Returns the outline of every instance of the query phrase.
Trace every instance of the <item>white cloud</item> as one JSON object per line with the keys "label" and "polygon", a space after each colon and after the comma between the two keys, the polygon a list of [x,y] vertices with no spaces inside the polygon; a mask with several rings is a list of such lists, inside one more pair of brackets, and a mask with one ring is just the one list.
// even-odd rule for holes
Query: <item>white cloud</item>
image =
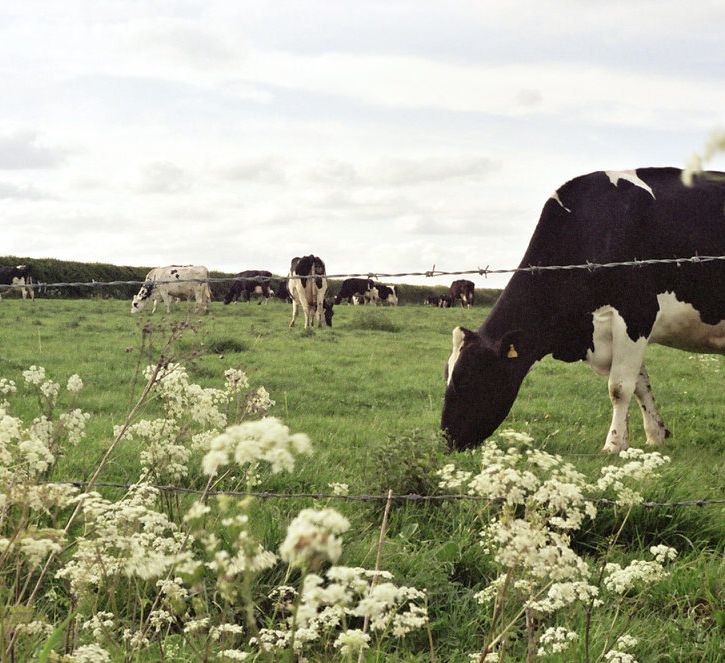
{"label": "white cloud", "polygon": [[54,168],[62,164],[65,160],[69,152],[65,149],[43,145],[40,137],[37,132],[25,130],[0,135],[0,169],[10,170]]}

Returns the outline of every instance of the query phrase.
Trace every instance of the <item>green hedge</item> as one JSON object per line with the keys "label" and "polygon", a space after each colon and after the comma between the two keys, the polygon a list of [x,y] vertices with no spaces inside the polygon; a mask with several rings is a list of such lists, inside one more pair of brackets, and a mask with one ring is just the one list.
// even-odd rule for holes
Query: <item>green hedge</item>
{"label": "green hedge", "polygon": [[[0,265],[28,265],[36,283],[78,282],[143,281],[151,267],[120,266],[106,263],[90,263],[44,258],[40,259],[15,256],[0,256]],[[139,285],[116,285],[118,286],[88,287],[41,288],[35,291],[38,297],[59,298],[88,298],[92,297],[124,299],[131,299],[139,289]],[[426,296],[433,294],[440,296],[448,293],[450,287],[443,285],[422,286],[397,283],[396,288],[398,292],[400,304],[422,304]],[[475,293],[476,305],[489,306],[494,303],[500,294],[501,290],[477,288]],[[227,282],[210,285],[214,301],[222,301],[229,287]],[[340,287],[342,280],[329,280],[329,295],[334,297]],[[210,278],[223,278],[234,277],[232,273],[210,271]],[[275,276],[272,280],[273,290],[282,277]]]}

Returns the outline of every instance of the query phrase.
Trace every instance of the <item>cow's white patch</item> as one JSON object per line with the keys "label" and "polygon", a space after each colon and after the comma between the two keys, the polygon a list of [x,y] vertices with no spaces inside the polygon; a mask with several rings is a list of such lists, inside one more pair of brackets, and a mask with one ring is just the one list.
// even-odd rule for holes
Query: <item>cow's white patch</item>
{"label": "cow's white patch", "polygon": [[672,292],[666,292],[658,295],[659,311],[649,341],[693,352],[708,353],[725,353],[725,321],[712,325],[702,322],[699,312],[690,304],[679,301]]}
{"label": "cow's white patch", "polygon": [[616,187],[619,180],[623,179],[645,190],[654,198],[655,198],[654,194],[650,186],[645,183],[637,174],[633,169],[628,171],[605,171],[605,173],[610,180],[612,184]]}
{"label": "cow's white patch", "polygon": [[448,360],[447,367],[447,384],[450,384],[451,379],[455,365],[460,355],[460,352],[465,339],[465,335],[461,327],[455,327],[452,333],[452,352]]}
{"label": "cow's white patch", "polygon": [[549,197],[552,199],[556,201],[565,211],[570,213],[571,209],[568,208],[564,205],[559,196],[558,191],[556,191]]}

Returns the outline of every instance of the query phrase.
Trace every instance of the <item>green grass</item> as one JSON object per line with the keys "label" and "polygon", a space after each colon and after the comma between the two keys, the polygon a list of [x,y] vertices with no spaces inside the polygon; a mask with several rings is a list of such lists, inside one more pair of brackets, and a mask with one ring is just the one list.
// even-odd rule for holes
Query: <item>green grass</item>
{"label": "green grass", "polygon": [[[348,482],[353,493],[416,492],[435,489],[434,469],[449,461],[436,437],[444,387],[442,373],[449,351],[451,330],[456,324],[477,328],[486,311],[405,306],[380,310],[338,305],[332,329],[288,329],[290,307],[277,301],[260,306],[214,304],[209,315],[196,319],[178,346],[178,359],[187,365],[191,379],[205,386],[220,386],[224,369],[232,366],[246,370],[254,387],[264,385],[277,404],[271,411],[295,431],[306,432],[314,442],[315,455],[298,463],[293,474],[270,477],[263,490],[325,492],[330,481]],[[22,383],[21,371],[32,364],[43,365],[52,379],[63,382],[74,372],[86,382],[77,405],[93,414],[86,439],[57,462],[53,479],[86,478],[110,442],[113,423],[119,423],[143,385],[139,370],[149,363],[169,324],[185,319],[185,306],[169,315],[131,317],[127,301],[91,299],[75,301],[38,299],[35,303],[12,300],[0,301],[0,375]],[[639,661],[722,661],[724,509],[711,507],[637,510],[623,531],[618,553],[625,560],[660,542],[677,547],[682,557],[674,574],[654,589],[627,629],[645,643],[636,653]],[[479,519],[472,504],[446,503],[435,506],[405,505],[394,508],[382,563],[400,582],[429,589],[433,636],[440,661],[463,661],[480,646],[488,615],[472,598],[495,573],[478,545]],[[655,346],[649,349],[647,364],[660,410],[673,435],[662,450],[672,458],[661,480],[646,489],[646,498],[661,501],[725,496],[723,464],[723,357],[702,357]],[[546,451],[568,455],[579,470],[593,477],[613,459],[600,453],[611,414],[605,381],[580,364],[566,364],[547,358],[530,372],[505,426],[530,433]],[[373,566],[381,512],[379,504],[333,503],[354,522],[341,564]],[[293,514],[310,501],[271,501],[260,504],[260,534],[271,549],[276,549]],[[99,480],[133,482],[139,471],[138,447],[122,445]],[[576,544],[593,555],[620,525],[621,514],[610,509],[589,531],[579,533]],[[423,633],[386,660],[429,660],[427,639]],[[638,410],[631,409],[630,436],[634,447],[643,445],[644,435]],[[13,412],[27,419],[36,415],[36,403],[15,398]],[[140,346],[143,326],[151,327],[150,348]],[[452,457],[461,465],[472,462],[467,454]],[[594,633],[595,644],[607,636],[602,629]],[[197,473],[188,480],[196,486],[202,481]]]}

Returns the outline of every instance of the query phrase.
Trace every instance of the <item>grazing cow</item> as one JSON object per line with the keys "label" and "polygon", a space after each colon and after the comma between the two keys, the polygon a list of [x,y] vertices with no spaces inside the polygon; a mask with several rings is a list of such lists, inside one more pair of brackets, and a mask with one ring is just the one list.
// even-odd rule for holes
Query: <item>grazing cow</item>
{"label": "grazing cow", "polygon": [[474,290],[475,286],[473,282],[469,280],[462,279],[454,281],[453,282],[450,287],[451,305],[454,305],[459,298],[461,302],[461,307],[471,308],[474,302]]}
{"label": "grazing cow", "polygon": [[305,321],[305,329],[314,326],[316,320],[318,326],[323,326],[323,316],[326,326],[332,326],[333,304],[325,300],[325,294],[328,287],[325,264],[320,258],[313,255],[309,255],[301,258],[295,257],[291,262],[288,286],[292,299],[292,317],[289,326],[294,326],[299,307],[303,310]]}
{"label": "grazing cow", "polygon": [[286,302],[291,303],[292,299],[291,295],[288,288],[288,282],[286,279],[282,279],[277,287],[274,291],[274,297],[281,300]]}
{"label": "grazing cow", "polygon": [[[516,272],[490,314],[476,333],[460,327],[453,330],[453,349],[446,368],[447,386],[441,424],[453,449],[475,446],[494,432],[509,412],[525,376],[534,363],[549,354],[566,362],[582,360],[607,377],[613,416],[603,451],[614,452],[628,448],[627,413],[632,394],[639,402],[648,444],[662,443],[669,433],[655,405],[643,359],[648,343],[657,343],[694,352],[725,353],[725,261],[707,261],[676,264],[659,263],[640,267],[622,266],[610,268]],[[646,168],[633,171],[591,173],[564,184],[547,202],[520,266],[568,265],[725,255],[725,173],[697,176],[691,188],[682,183],[680,170],[672,168]]]}
{"label": "grazing cow", "polygon": [[248,270],[238,273],[235,277],[236,279],[232,284],[224,300],[224,304],[227,305],[240,299],[244,301],[250,302],[253,294],[261,295],[258,305],[263,301],[267,302],[270,296],[269,280],[272,276],[271,272],[262,270]]}
{"label": "grazing cow", "polygon": [[398,297],[395,285],[375,284],[378,292],[379,302],[382,304],[387,304],[391,306],[397,306],[398,302]]}
{"label": "grazing cow", "polygon": [[451,296],[443,294],[438,299],[438,306],[441,308],[451,308],[453,304],[453,300]]}
{"label": "grazing cow", "polygon": [[428,295],[424,300],[423,304],[426,305],[431,306],[438,307],[439,305],[440,298],[438,296],[434,295]]}
{"label": "grazing cow", "polygon": [[[32,288],[33,279],[28,265],[19,265],[17,266],[0,266],[0,298],[1,300],[3,291],[10,291],[19,290],[23,299],[29,298],[34,301],[35,294],[33,286]],[[20,286],[11,288],[2,288],[2,286]]]}
{"label": "grazing cow", "polygon": [[203,266],[183,266],[174,265],[170,266],[154,268],[147,275],[144,283],[132,302],[131,313],[142,312],[149,300],[153,301],[152,313],[154,313],[159,300],[164,302],[168,313],[175,298],[194,298],[196,303],[194,312],[198,312],[201,306],[207,313],[211,295],[208,283],[208,269]]}
{"label": "grazing cow", "polygon": [[343,299],[347,300],[349,305],[355,295],[363,296],[366,303],[375,302],[377,297],[377,290],[374,283],[371,279],[355,278],[348,278],[342,282],[340,290],[337,294],[334,301],[335,304],[340,304]]}

